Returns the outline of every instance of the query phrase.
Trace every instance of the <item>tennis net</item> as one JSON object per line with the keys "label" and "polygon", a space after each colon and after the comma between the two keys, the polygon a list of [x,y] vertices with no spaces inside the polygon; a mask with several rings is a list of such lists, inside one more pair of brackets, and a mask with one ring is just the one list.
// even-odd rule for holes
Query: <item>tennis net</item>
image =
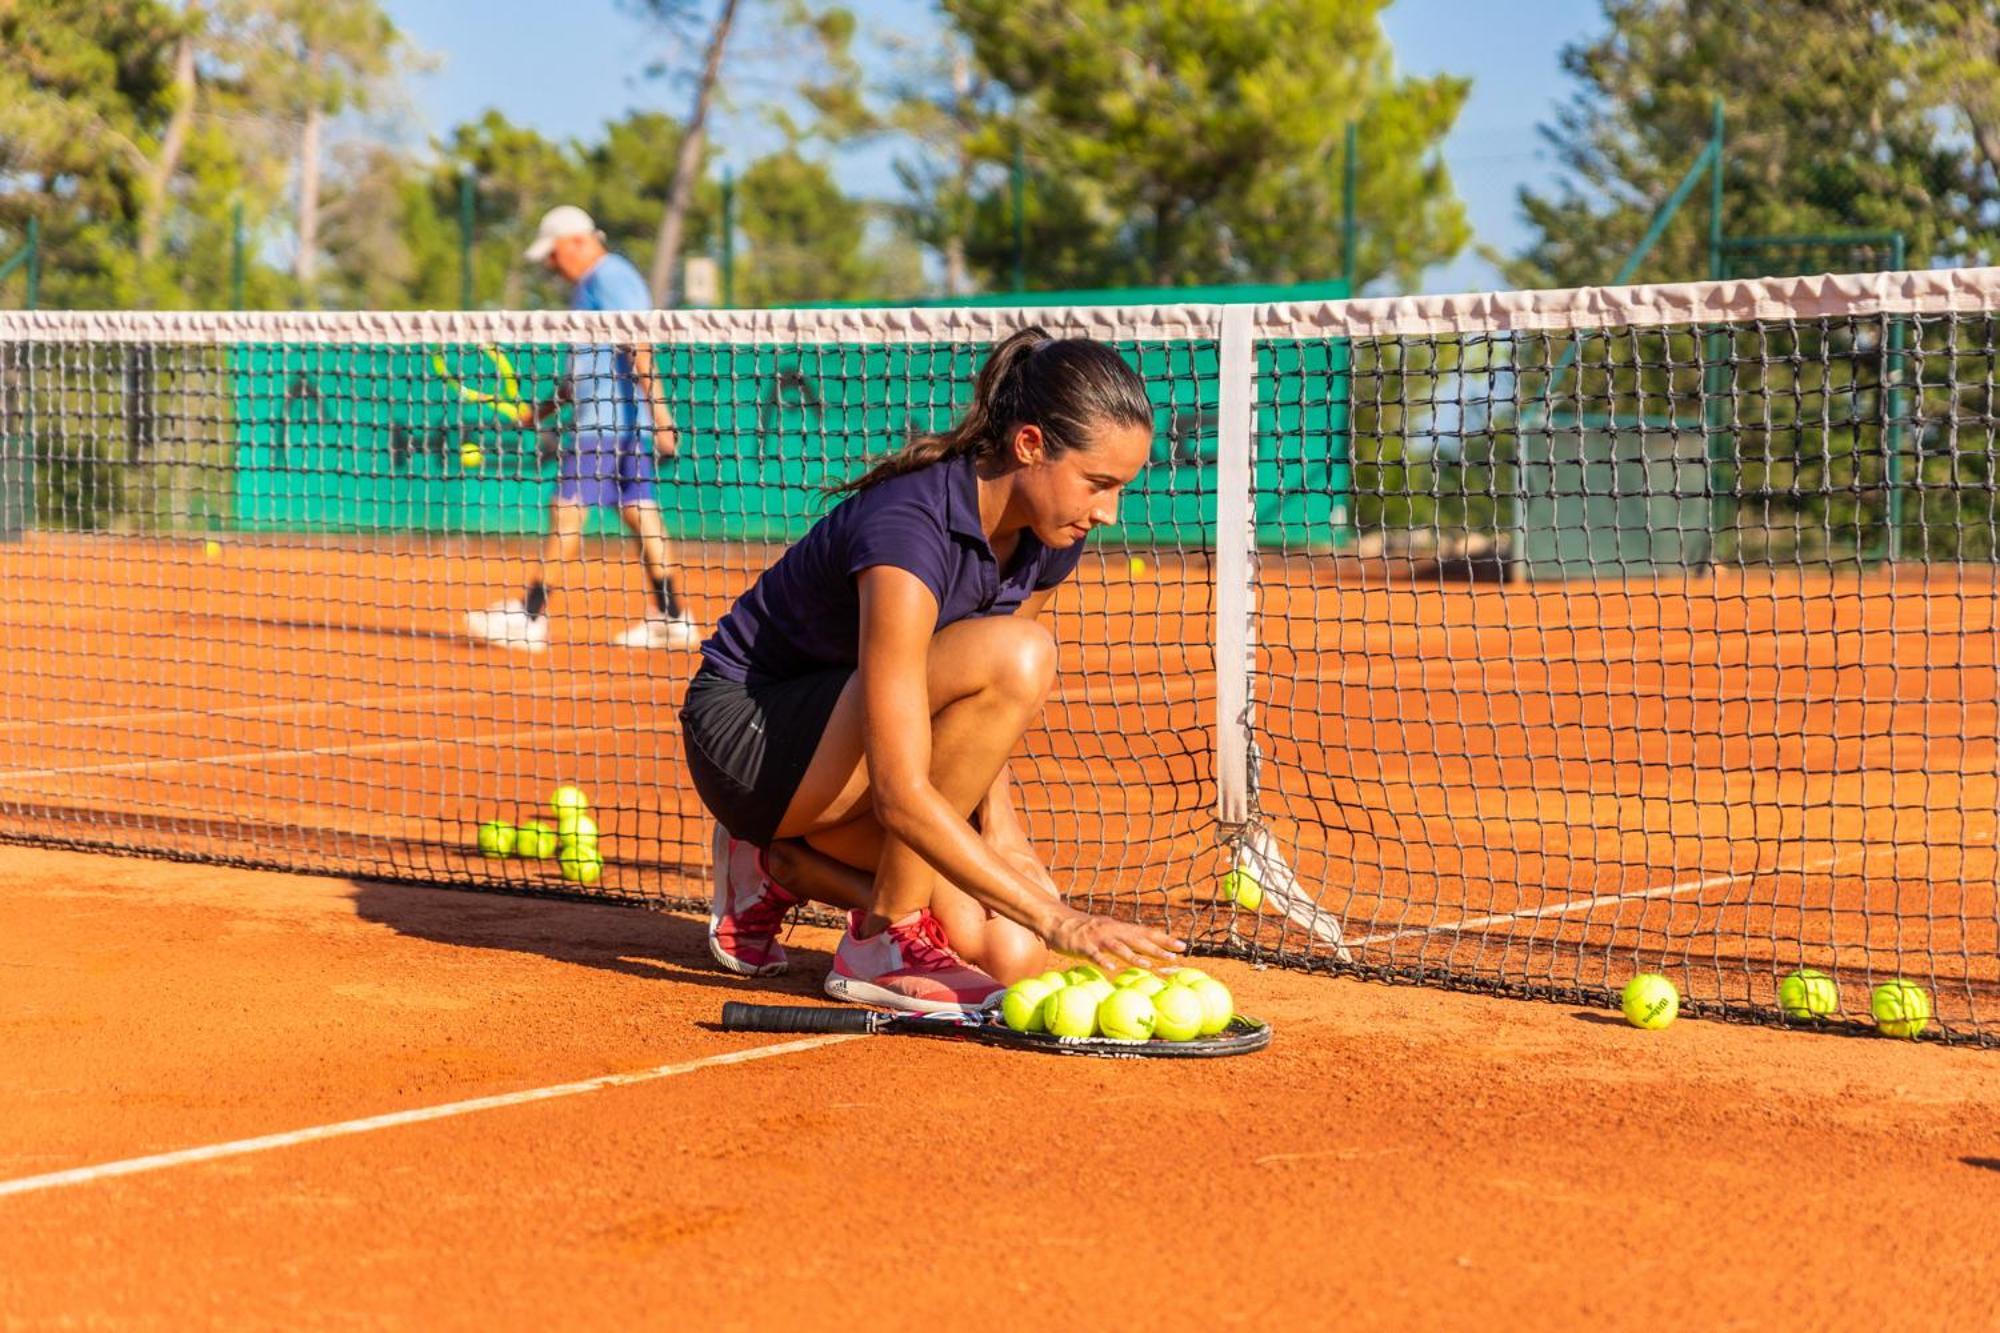
{"label": "tennis net", "polygon": [[[517,593],[536,562],[560,460],[577,446],[573,404],[538,430],[523,411],[633,347],[650,348],[682,434],[656,490],[685,602],[704,626],[829,504],[823,486],[962,410],[987,347],[1024,323],[1114,341],[1146,376],[1158,415],[1155,455],[1055,606],[1063,678],[1014,772],[1036,841],[1078,903],[1169,923],[1206,949],[1291,965],[1599,1003],[1634,970],[1666,971],[1694,1009],[1773,1019],[1776,979],[1802,965],[1834,975],[1848,1016],[1865,1015],[1869,984],[1904,975],[1931,990],[1948,1034],[1986,1042],[2000,1030],[2000,739],[1996,739],[1995,386],[2000,270],[1973,270],[1288,305],[573,314],[0,314],[1,838],[384,879],[686,906],[703,900],[708,822],[684,773],[674,715],[694,657],[613,643],[647,609],[645,582],[614,516],[600,513],[553,594],[547,650],[517,654],[469,639],[465,613]],[[604,878],[572,885],[549,862],[481,857],[477,824],[532,816],[559,782],[584,786],[603,830]],[[1255,872],[1264,900],[1253,909],[1218,894],[1230,868]]]}

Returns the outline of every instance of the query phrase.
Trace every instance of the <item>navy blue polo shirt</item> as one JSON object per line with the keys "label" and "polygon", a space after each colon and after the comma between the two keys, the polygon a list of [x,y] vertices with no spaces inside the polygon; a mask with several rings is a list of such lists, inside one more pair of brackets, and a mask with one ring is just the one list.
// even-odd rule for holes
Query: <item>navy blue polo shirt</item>
{"label": "navy blue polo shirt", "polygon": [[825,669],[858,665],[860,572],[883,564],[912,572],[930,589],[938,604],[937,630],[965,619],[1012,614],[1035,591],[1054,587],[1068,577],[1082,558],[1083,541],[1062,549],[1046,548],[1031,530],[1022,530],[1013,557],[1001,568],[981,527],[974,459],[965,455],[892,478],[844,499],[757,579],[723,618],[701,649],[708,664],[729,680],[753,683],[792,679]]}

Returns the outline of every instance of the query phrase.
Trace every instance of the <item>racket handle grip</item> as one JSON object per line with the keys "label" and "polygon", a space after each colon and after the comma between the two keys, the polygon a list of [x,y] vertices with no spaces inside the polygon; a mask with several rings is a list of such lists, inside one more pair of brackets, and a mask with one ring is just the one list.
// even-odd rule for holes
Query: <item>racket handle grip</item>
{"label": "racket handle grip", "polygon": [[721,1024],[722,1030],[780,1033],[809,1033],[866,1034],[875,1031],[880,1016],[867,1010],[801,1006],[765,1005],[731,1001],[723,1006]]}

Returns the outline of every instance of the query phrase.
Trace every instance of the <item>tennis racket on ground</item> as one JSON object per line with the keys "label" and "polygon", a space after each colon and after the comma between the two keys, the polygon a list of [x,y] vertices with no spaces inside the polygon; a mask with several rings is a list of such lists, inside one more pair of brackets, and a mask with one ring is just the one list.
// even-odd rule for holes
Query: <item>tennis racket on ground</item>
{"label": "tennis racket on ground", "polygon": [[[468,361],[462,352],[460,363],[455,369],[440,352],[430,358],[433,371],[463,401],[487,407],[509,424],[518,427],[528,427],[535,423],[535,406],[521,399],[519,377],[511,360],[501,348],[486,345],[469,355],[477,359]],[[489,390],[474,387],[468,379],[482,381],[493,387]]]}
{"label": "tennis racket on ground", "polygon": [[963,1041],[1055,1054],[1121,1058],[1210,1058],[1242,1055],[1265,1049],[1272,1033],[1267,1023],[1238,1014],[1219,1035],[1184,1042],[1124,1040],[1104,1037],[1070,1038],[1011,1030],[994,1014],[905,1014],[855,1008],[762,1005],[731,1001],[724,1004],[720,1025],[723,1031],[911,1036]]}

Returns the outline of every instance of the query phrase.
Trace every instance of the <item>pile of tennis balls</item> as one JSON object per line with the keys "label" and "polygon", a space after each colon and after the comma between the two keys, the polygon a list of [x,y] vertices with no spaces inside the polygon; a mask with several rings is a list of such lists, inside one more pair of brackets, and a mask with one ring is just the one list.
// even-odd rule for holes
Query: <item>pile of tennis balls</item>
{"label": "pile of tennis balls", "polygon": [[[1890,1037],[1913,1039],[1925,1031],[1933,1015],[1931,997],[1922,987],[1904,978],[1892,978],[1872,988],[1870,1011],[1878,1031]],[[1789,1020],[1816,1022],[1834,1017],[1840,1011],[1837,983],[1827,973],[1804,967],[1785,976],[1779,983],[1777,995],[1780,1009]],[[1679,1009],[1679,994],[1668,978],[1656,973],[1641,973],[1627,982],[1621,994],[1621,1008],[1628,1022],[1645,1029],[1660,1029],[1674,1021]]]}
{"label": "pile of tennis balls", "polygon": [[476,841],[481,854],[494,859],[513,857],[531,860],[556,859],[564,881],[589,885],[600,879],[604,870],[597,825],[588,813],[589,805],[586,795],[575,786],[564,785],[552,793],[549,804],[555,816],[555,828],[534,819],[516,825],[496,819],[479,825]]}
{"label": "pile of tennis balls", "polygon": [[1217,1035],[1227,1028],[1234,1013],[1233,998],[1227,987],[1195,968],[1182,968],[1161,976],[1133,966],[1108,979],[1095,965],[1081,964],[1064,971],[1051,971],[1013,983],[1002,996],[1001,1019],[1012,1030],[1076,1038],[1099,1036],[1121,1040],[1183,1042]]}

